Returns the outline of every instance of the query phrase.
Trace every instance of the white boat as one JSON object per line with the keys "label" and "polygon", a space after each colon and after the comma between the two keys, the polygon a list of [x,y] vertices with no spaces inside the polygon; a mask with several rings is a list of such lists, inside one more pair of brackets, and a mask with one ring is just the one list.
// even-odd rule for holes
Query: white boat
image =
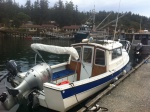
{"label": "white boat", "polygon": [[44,38],[40,37],[32,37],[32,40],[42,40]]}
{"label": "white boat", "polygon": [[[36,44],[31,44],[31,48],[42,58],[38,51],[39,50],[59,54],[70,54],[70,59],[66,62],[55,65],[50,65],[45,62],[36,65],[27,72],[19,73],[15,61],[8,61],[7,66],[9,73],[8,77],[15,77],[15,79],[11,78],[11,82],[17,83],[16,87],[12,89],[7,87],[9,94],[4,93],[0,96],[0,100],[5,108],[8,110],[12,108],[16,104],[21,102],[23,98],[28,100],[32,100],[33,104],[38,104],[43,107],[58,111],[62,111],[63,112],[68,110],[102,89],[107,86],[115,79],[125,72],[126,67],[129,61],[129,56],[126,50],[119,41],[108,40],[104,40],[89,42],[92,40],[85,40],[81,43],[73,44],[72,47],[62,47],[50,45]],[[28,99],[29,96],[32,96],[33,98]]]}

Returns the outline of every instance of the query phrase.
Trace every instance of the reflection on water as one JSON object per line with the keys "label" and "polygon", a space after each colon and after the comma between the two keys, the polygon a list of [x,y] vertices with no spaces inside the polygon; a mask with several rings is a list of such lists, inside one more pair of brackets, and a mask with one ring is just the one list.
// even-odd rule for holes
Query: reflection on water
{"label": "reflection on water", "polygon": [[[57,40],[55,39],[52,40],[48,39],[36,41],[29,40],[17,38],[8,38],[0,37],[0,71],[4,70],[5,68],[5,64],[7,60],[11,60],[11,59],[16,61],[22,68],[20,69],[23,71],[27,70],[35,64],[34,59],[35,54],[33,50],[31,49],[30,45],[33,43],[41,43],[51,45],[66,46],[70,46],[75,41],[71,41],[62,39]],[[59,55],[53,54],[42,52],[42,57],[43,55],[44,60],[50,64],[54,64],[62,62],[67,60],[69,55]],[[38,57],[37,63],[41,61]]]}

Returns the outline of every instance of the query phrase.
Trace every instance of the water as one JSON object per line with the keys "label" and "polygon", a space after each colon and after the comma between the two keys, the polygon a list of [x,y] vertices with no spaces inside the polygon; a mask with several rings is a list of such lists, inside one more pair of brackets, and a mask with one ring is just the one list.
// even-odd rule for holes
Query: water
{"label": "water", "polygon": [[[17,64],[19,64],[21,66],[21,70],[24,71],[25,71],[34,66],[35,62],[34,58],[35,56],[35,52],[31,49],[30,45],[33,43],[41,43],[51,45],[66,46],[70,46],[75,41],[71,41],[62,39],[57,40],[55,39],[52,40],[48,39],[36,41],[29,40],[17,38],[8,38],[0,37],[0,71],[6,70],[5,69],[5,64],[7,60],[15,60]],[[63,62],[68,60],[69,55],[60,55],[52,54],[44,52],[42,52],[42,55],[44,59],[47,63],[51,64],[51,65]],[[41,62],[41,60],[39,57],[37,60],[37,63]]]}

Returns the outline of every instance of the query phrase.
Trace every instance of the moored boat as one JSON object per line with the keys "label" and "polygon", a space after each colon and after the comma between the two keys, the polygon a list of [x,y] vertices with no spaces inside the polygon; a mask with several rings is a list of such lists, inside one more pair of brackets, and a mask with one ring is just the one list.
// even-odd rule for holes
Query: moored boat
{"label": "moored boat", "polygon": [[40,37],[32,37],[32,40],[42,40],[44,38]]}
{"label": "moored boat", "polygon": [[[12,60],[7,63],[7,68],[9,72],[7,75],[9,83],[15,83],[16,87],[12,88],[7,87],[8,93],[4,93],[0,96],[0,100],[5,108],[8,110],[18,103],[20,103],[24,99],[28,100],[32,100],[33,104],[39,104],[39,105],[53,110],[62,111],[66,111],[78,104],[100,90],[107,86],[117,77],[122,74],[126,67],[129,60],[129,56],[127,52],[119,41],[107,40],[97,40],[95,41],[90,38],[83,41],[83,43],[77,43],[72,45],[72,47],[63,47],[50,45],[38,44],[32,44],[31,47],[41,58],[43,61],[43,63],[37,64],[27,72],[20,73],[16,63]],[[39,50],[53,53],[58,54],[70,54],[69,61],[55,65],[50,65],[45,62],[42,57],[38,52]],[[29,99],[29,95],[30,96],[34,97]]]}

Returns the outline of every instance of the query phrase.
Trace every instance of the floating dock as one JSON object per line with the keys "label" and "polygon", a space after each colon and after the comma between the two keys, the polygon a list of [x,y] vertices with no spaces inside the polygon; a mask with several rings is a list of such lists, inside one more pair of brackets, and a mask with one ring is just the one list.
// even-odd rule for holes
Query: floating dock
{"label": "floating dock", "polygon": [[[96,104],[97,104],[101,107],[108,109],[108,112],[150,112],[150,56],[149,56],[144,60],[141,63],[135,67],[124,76],[117,81],[113,84],[111,85],[105,90],[99,94],[93,99],[86,104],[84,108],[83,106],[78,112],[87,112],[87,108],[85,107],[91,107]],[[98,110],[97,112],[103,112],[99,110]]]}

